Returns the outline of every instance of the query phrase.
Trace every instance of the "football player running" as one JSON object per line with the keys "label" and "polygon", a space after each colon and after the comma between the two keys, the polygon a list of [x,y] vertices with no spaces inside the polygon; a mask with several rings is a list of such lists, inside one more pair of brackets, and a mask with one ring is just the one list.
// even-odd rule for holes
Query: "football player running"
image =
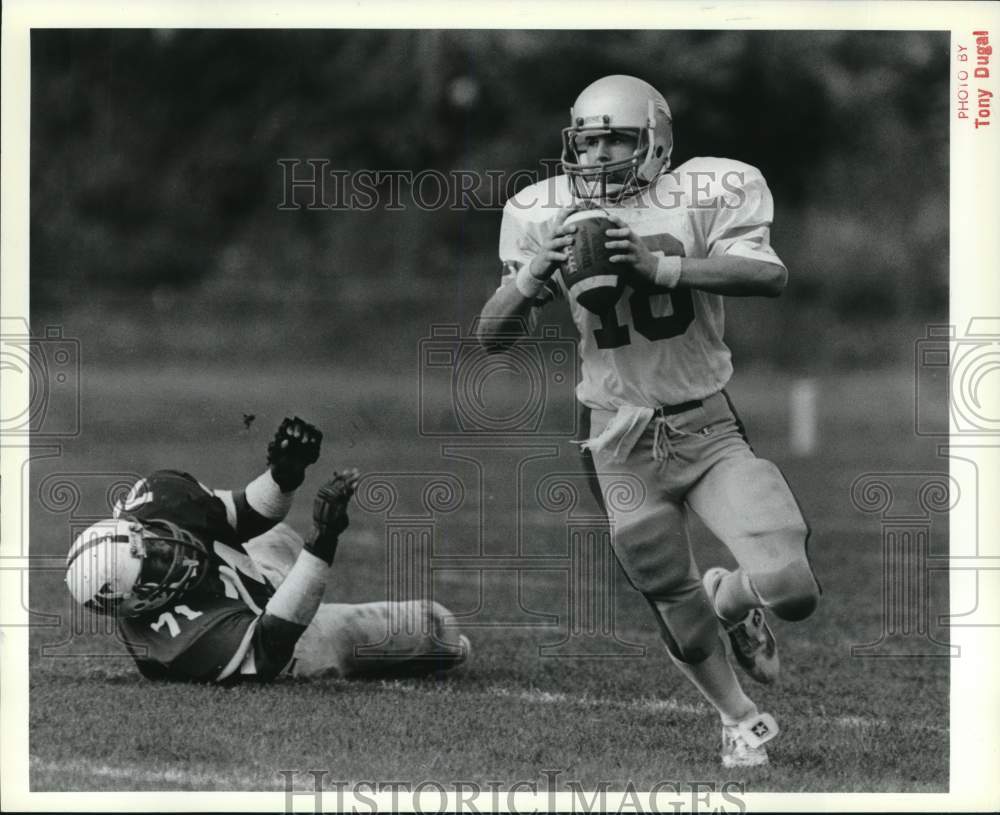
{"label": "football player running", "polygon": [[338,473],[318,490],[313,506],[312,531],[305,541],[282,521],[305,477],[306,468],[318,460],[322,433],[297,417],[284,420],[268,449],[268,469],[239,492],[209,489],[187,473],[163,469],[137,482],[109,519],[93,525],[75,539],[68,557],[66,582],[75,600],[94,612],[116,616],[118,634],[146,678],[225,682],[272,679],[282,673],[300,677],[323,675],[350,677],[412,675],[453,668],[465,661],[470,648],[447,609],[435,602],[343,604],[322,602],[339,537],[348,525],[347,508],[359,480],[357,469]]}
{"label": "football player running", "polygon": [[[631,583],[647,599],[670,657],[721,715],[723,764],[728,767],[756,766],[768,762],[765,745],[779,728],[742,690],[727,653],[755,680],[770,684],[778,674],[778,653],[764,610],[786,620],[802,620],[815,610],[820,590],[805,553],[809,530],[788,485],[776,465],[754,455],[725,387],[732,374],[731,353],[723,341],[724,296],[778,296],[786,284],[787,270],[770,245],[773,199],[759,170],[728,159],[695,158],[668,173],[673,142],[671,113],[663,96],[647,82],[630,76],[606,76],[584,89],[572,107],[570,125],[563,130],[562,174],[526,188],[505,204],[500,234],[501,284],[483,308],[478,329],[481,343],[498,350],[533,328],[542,305],[566,297],[580,335],[581,379],[576,391],[589,432],[584,457],[604,496],[623,473],[640,478],[645,487],[645,500],[633,510],[609,508],[615,553]],[[594,207],[604,209],[615,226],[606,232],[608,246],[628,285],[616,306],[603,313],[591,313],[569,295],[559,273],[577,227],[565,223],[571,212]],[[700,580],[686,530],[685,515],[693,510],[734,554],[738,569],[711,568]]]}

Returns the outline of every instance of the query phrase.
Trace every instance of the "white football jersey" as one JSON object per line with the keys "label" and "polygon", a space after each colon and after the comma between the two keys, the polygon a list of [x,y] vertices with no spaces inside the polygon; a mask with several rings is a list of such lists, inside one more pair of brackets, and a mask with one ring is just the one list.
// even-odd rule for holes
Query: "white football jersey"
{"label": "white football jersey", "polygon": [[[577,389],[578,400],[592,408],[615,409],[624,404],[653,407],[701,399],[722,390],[732,375],[731,353],[724,342],[723,296],[682,287],[667,293],[642,294],[627,286],[613,313],[602,318],[581,307],[569,296],[558,271],[537,303],[561,296],[569,300],[574,321],[580,333],[581,379]],[[770,225],[773,218],[773,199],[758,169],[736,160],[697,157],[664,175],[639,194],[606,210],[624,220],[655,253],[700,258],[732,254],[783,265],[770,245]],[[551,230],[551,221],[558,209],[574,202],[566,176],[558,175],[525,188],[505,204],[498,249],[503,268],[502,285],[513,285],[517,270],[532,259]]]}

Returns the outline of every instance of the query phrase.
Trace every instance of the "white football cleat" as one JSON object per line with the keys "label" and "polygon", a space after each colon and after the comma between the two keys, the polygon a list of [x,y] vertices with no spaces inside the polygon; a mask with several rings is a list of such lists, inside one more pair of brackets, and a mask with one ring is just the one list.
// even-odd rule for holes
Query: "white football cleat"
{"label": "white football cleat", "polygon": [[722,763],[725,768],[732,768],[761,766],[769,763],[768,753],[763,745],[779,733],[778,725],[772,716],[766,713],[756,713],[733,726],[722,725]]}
{"label": "white football cleat", "polygon": [[703,577],[703,585],[713,607],[728,637],[731,652],[739,666],[754,680],[763,684],[771,684],[779,677],[780,665],[775,638],[767,623],[763,608],[752,608],[743,619],[735,623],[730,622],[719,616],[716,609],[715,598],[719,584],[729,571],[720,567],[714,567],[707,570]]}

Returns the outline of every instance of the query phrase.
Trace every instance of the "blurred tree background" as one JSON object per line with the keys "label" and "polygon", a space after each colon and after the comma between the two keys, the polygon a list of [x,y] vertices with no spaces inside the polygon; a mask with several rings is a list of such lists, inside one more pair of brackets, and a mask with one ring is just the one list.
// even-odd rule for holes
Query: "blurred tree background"
{"label": "blurred tree background", "polygon": [[503,197],[480,189],[481,207],[420,209],[403,187],[399,211],[380,205],[370,209],[278,209],[285,193],[281,160],[327,159],[336,170],[461,171],[501,173],[508,190],[550,173],[570,104],[584,85],[609,72],[645,77],[666,95],[675,117],[674,166],[696,155],[725,156],[761,168],[777,202],[772,241],[792,273],[782,300],[744,300],[730,304],[728,337],[738,359],[804,370],[908,362],[923,324],[948,319],[948,34],[943,32],[851,32],[404,30],[305,31],[123,30],[34,30],[32,37],[31,295],[33,328],[55,323],[82,340],[86,361],[311,357],[362,360],[412,371],[418,341],[435,321],[469,324],[497,283],[496,245]]}

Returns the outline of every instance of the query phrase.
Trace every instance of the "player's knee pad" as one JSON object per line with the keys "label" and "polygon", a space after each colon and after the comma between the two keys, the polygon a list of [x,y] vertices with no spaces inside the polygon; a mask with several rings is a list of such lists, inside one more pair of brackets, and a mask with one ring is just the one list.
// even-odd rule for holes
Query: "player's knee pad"
{"label": "player's knee pad", "polygon": [[661,636],[670,654],[679,661],[690,664],[700,664],[715,650],[718,640],[718,620],[700,583],[696,581],[668,598],[647,596],[660,628]]}
{"label": "player's knee pad", "polygon": [[670,528],[658,515],[648,515],[637,519],[629,518],[619,520],[612,540],[615,556],[632,586],[647,598],[669,597],[680,592],[697,577],[692,577],[693,569],[683,528]]}
{"label": "player's knee pad", "polygon": [[767,608],[771,610],[781,619],[792,622],[802,620],[811,615],[818,605],[820,588],[807,561],[803,558],[776,570],[749,574],[752,584]]}

